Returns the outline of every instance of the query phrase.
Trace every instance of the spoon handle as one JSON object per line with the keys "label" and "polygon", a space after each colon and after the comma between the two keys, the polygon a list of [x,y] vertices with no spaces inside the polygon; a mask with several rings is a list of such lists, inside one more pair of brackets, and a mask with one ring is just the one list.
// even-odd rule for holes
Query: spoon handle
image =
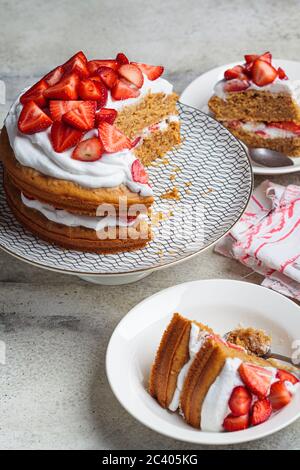
{"label": "spoon handle", "polygon": [[282,355],[277,353],[270,352],[267,356],[269,358],[276,359],[282,361],[287,362],[293,365],[293,367],[298,368],[300,371],[300,364],[295,364],[293,363],[291,358],[287,356]]}

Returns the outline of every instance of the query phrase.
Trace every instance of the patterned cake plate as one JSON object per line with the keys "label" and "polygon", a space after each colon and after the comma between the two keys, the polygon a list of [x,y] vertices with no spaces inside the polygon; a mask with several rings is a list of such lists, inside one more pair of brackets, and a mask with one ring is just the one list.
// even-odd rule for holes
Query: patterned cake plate
{"label": "patterned cake plate", "polygon": [[[141,250],[110,255],[101,255],[62,249],[39,239],[26,230],[16,221],[7,204],[2,186],[0,190],[0,247],[17,258],[42,268],[77,275],[86,280],[102,284],[119,284],[133,282],[146,276],[155,270],[165,268],[188,259],[212,245],[232,228],[242,215],[250,198],[253,182],[251,167],[248,156],[240,143],[229,131],[208,115],[192,107],[179,104],[180,111],[182,144],[150,167],[149,172],[156,202],[153,207],[154,217],[154,240]],[[161,197],[178,194],[178,199]]]}

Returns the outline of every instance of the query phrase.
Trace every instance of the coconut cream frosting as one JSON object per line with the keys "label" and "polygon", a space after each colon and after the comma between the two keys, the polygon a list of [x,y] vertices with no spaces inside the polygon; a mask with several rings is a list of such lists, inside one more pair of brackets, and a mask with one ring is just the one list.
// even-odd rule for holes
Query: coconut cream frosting
{"label": "coconut cream frosting", "polygon": [[[50,142],[50,129],[33,134],[24,134],[19,132],[17,124],[22,108],[18,98],[11,108],[6,118],[5,123],[9,138],[10,144],[19,163],[34,169],[47,176],[74,182],[81,186],[93,189],[98,188],[114,187],[124,184],[132,191],[143,196],[151,196],[153,192],[149,185],[135,182],[132,177],[131,170],[132,163],[137,159],[133,151],[128,149],[112,154],[104,154],[99,160],[92,162],[82,162],[71,158],[73,148],[60,153],[55,152]],[[171,94],[173,87],[167,80],[160,78],[151,82],[144,74],[144,83],[141,89],[139,97],[116,102],[111,98],[110,91],[106,107],[119,110],[128,105],[136,104],[148,93],[160,93]],[[98,131],[94,129],[85,134],[85,139],[96,136]]]}

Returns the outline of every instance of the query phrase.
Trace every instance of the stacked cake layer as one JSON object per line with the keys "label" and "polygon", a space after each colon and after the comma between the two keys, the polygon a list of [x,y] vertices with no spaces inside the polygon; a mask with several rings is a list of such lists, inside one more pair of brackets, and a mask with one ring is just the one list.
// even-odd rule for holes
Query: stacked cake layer
{"label": "stacked cake layer", "polygon": [[185,318],[175,313],[163,336],[152,368],[149,386],[150,393],[159,403],[163,407],[173,411],[179,410],[186,422],[194,427],[207,431],[235,431],[244,429],[252,425],[257,425],[269,419],[272,414],[288,404],[299,385],[299,381],[296,376],[285,370],[279,369],[269,362],[259,357],[249,354],[240,346],[227,342],[205,325]]}
{"label": "stacked cake layer", "polygon": [[279,151],[291,156],[300,156],[300,80],[290,80],[280,67],[276,69],[272,64],[272,55],[268,52],[262,55],[246,55],[244,64],[235,66],[225,71],[223,79],[215,85],[214,94],[209,101],[208,105],[215,117],[219,120],[237,137],[250,147],[264,147]]}
{"label": "stacked cake layer", "polygon": [[178,98],[169,82],[161,78],[163,67],[129,61],[123,53],[119,53],[115,59],[88,61],[83,52],[78,52],[65,63],[57,67],[19,96],[8,114],[1,136],[0,149],[5,168],[5,188],[8,202],[15,215],[24,226],[42,238],[67,248],[104,253],[112,253],[140,248],[151,240],[151,229],[147,216],[154,199],[147,172],[144,167],[180,142],[180,127],[176,103]]}

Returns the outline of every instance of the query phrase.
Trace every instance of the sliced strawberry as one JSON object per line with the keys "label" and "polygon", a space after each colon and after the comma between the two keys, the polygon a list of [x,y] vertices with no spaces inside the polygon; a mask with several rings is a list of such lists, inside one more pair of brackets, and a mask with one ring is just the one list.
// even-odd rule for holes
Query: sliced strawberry
{"label": "sliced strawberry", "polygon": [[258,86],[263,86],[267,85],[271,83],[275,80],[277,76],[277,72],[275,68],[270,64],[261,59],[257,59],[254,63],[252,69],[251,74],[252,72],[252,79],[254,83]]}
{"label": "sliced strawberry", "polygon": [[243,430],[248,428],[249,426],[249,415],[247,414],[239,416],[238,417],[233,415],[234,414],[230,414],[224,419],[223,426],[225,430],[230,432]]}
{"label": "sliced strawberry", "polygon": [[124,53],[118,53],[116,57],[116,61],[117,61],[119,65],[129,64],[129,60],[128,59]]}
{"label": "sliced strawberry", "polygon": [[116,71],[108,67],[102,66],[97,71],[97,73],[102,80],[105,85],[110,89],[115,85],[118,79],[118,75]]}
{"label": "sliced strawberry", "polygon": [[127,136],[126,136],[114,126],[106,122],[101,122],[98,129],[99,131],[99,137],[103,145],[104,149],[107,153],[115,153],[125,149],[130,149],[132,146],[130,141]]}
{"label": "sliced strawberry", "polygon": [[269,399],[271,403],[273,411],[274,410],[275,411],[280,409],[287,405],[291,400],[292,398],[291,394],[288,390],[284,382],[279,381],[272,384],[270,391]]}
{"label": "sliced strawberry", "polygon": [[255,133],[256,134],[262,137],[266,137],[267,135],[268,134],[264,131],[262,130],[259,130],[255,131]]}
{"label": "sliced strawberry", "polygon": [[39,107],[44,107],[46,104],[46,100],[44,97],[44,92],[48,87],[48,85],[46,81],[42,79],[26,91],[20,98],[20,103],[24,104],[30,101],[34,101]]}
{"label": "sliced strawberry", "polygon": [[118,113],[117,112],[115,109],[106,108],[102,108],[101,110],[96,113],[96,125],[98,126],[100,123],[101,122],[105,121],[109,123],[109,124],[113,124],[116,118]]}
{"label": "sliced strawberry", "polygon": [[107,60],[92,60],[88,62],[88,69],[91,75],[94,75],[97,70],[98,69],[102,66],[110,67],[111,68],[117,71],[119,66],[119,62],[118,64],[117,60],[112,59],[109,59]]}
{"label": "sliced strawberry", "polygon": [[132,163],[131,170],[133,181],[144,184],[147,184],[149,180],[148,174],[145,169],[141,162],[137,159]]}
{"label": "sliced strawberry", "polygon": [[250,421],[253,426],[260,424],[268,420],[272,412],[272,407],[270,402],[267,398],[263,398],[256,401],[253,406],[252,409]]}
{"label": "sliced strawberry", "polygon": [[82,51],[79,51],[75,54],[63,64],[64,69],[66,70],[77,58],[81,59],[84,63],[87,63],[87,59],[85,55]]}
{"label": "sliced strawberry", "polygon": [[72,159],[88,162],[96,161],[100,159],[103,153],[103,148],[102,144],[98,138],[94,137],[80,142],[78,144],[73,151],[72,155]]}
{"label": "sliced strawberry", "polygon": [[241,378],[247,387],[251,392],[259,397],[263,397],[267,396],[271,382],[272,376],[272,371],[266,368],[252,364],[244,362],[240,366],[238,370]]}
{"label": "sliced strawberry", "polygon": [[252,400],[252,396],[248,390],[244,387],[242,386],[238,386],[236,387],[235,387],[231,395],[229,402],[229,407],[231,411],[234,416],[240,416],[248,414],[250,410]]}
{"label": "sliced strawberry", "polygon": [[89,77],[91,81],[92,80],[95,81],[100,82],[102,81],[99,75],[94,75]]}
{"label": "sliced strawberry", "polygon": [[95,121],[96,101],[83,101],[79,106],[72,109],[63,115],[62,120],[66,123],[80,130],[86,131],[92,129],[94,126]]}
{"label": "sliced strawberry", "polygon": [[283,80],[287,80],[288,78],[284,70],[280,67],[277,70],[277,71],[279,79]]}
{"label": "sliced strawberry", "polygon": [[53,121],[61,121],[63,115],[69,111],[78,107],[84,101],[70,100],[69,101],[63,100],[51,100],[49,103],[50,114],[52,118]]}
{"label": "sliced strawberry", "polygon": [[227,80],[231,80],[237,78],[242,79],[240,80],[247,79],[247,77],[244,72],[244,67],[240,65],[237,65],[232,68],[225,71],[224,74],[224,78]]}
{"label": "sliced strawberry", "polygon": [[24,105],[19,117],[18,124],[18,128],[22,133],[27,134],[31,134],[43,131],[49,127],[53,123],[50,117],[40,109],[34,101],[29,101]]}
{"label": "sliced strawberry", "polygon": [[81,81],[78,88],[79,95],[83,100],[94,101],[98,101],[98,107],[103,107],[106,103],[108,95],[107,90],[103,83],[95,81],[88,79]]}
{"label": "sliced strawberry", "polygon": [[132,148],[136,147],[141,140],[141,136],[136,137],[131,143],[132,143]]}
{"label": "sliced strawberry", "polygon": [[259,55],[255,54],[248,54],[244,56],[246,63],[249,64],[253,63],[258,57],[259,59]]}
{"label": "sliced strawberry", "polygon": [[126,65],[121,65],[119,69],[119,75],[120,75],[138,88],[141,88],[144,82],[144,78],[142,73],[140,69],[135,65],[131,64],[124,64]]}
{"label": "sliced strawberry", "polygon": [[288,381],[292,383],[293,384],[295,384],[299,382],[299,380],[296,376],[289,372],[281,369],[278,369],[276,376],[280,381]]}
{"label": "sliced strawberry", "polygon": [[272,60],[272,54],[269,52],[265,52],[265,53],[259,56],[259,59],[264,61],[270,64],[271,64]]}
{"label": "sliced strawberry", "polygon": [[111,93],[113,99],[118,100],[123,100],[137,97],[141,94],[140,93],[139,89],[134,86],[136,85],[131,84],[131,83],[124,79],[119,79],[114,87],[112,88]]}
{"label": "sliced strawberry", "polygon": [[266,125],[268,125],[268,127],[273,127],[281,129],[292,132],[299,135],[300,133],[300,125],[295,123],[291,121],[283,121],[281,122],[270,122]]}
{"label": "sliced strawberry", "polygon": [[162,66],[157,66],[145,64],[146,63],[131,62],[131,64],[136,65],[141,71],[143,73],[147,76],[148,79],[152,81],[155,80],[161,76],[164,71],[164,67]]}
{"label": "sliced strawberry", "polygon": [[52,86],[58,83],[61,79],[64,73],[64,71],[63,66],[60,65],[51,71],[43,77],[43,80],[45,80],[49,86]]}
{"label": "sliced strawberry", "polygon": [[250,84],[247,80],[233,79],[234,80],[230,80],[224,84],[224,91],[227,92],[238,92],[245,91],[248,87],[249,89]]}
{"label": "sliced strawberry", "polygon": [[44,97],[47,99],[70,100],[76,100],[78,97],[78,91],[79,78],[77,74],[71,74],[70,76],[64,77],[56,84],[47,88],[44,92]]}
{"label": "sliced strawberry", "polygon": [[63,122],[55,121],[52,126],[51,131],[51,140],[53,148],[56,152],[60,153],[74,146],[79,142],[83,135],[83,132],[68,125]]}
{"label": "sliced strawberry", "polygon": [[79,77],[80,79],[84,79],[88,78],[90,74],[87,66],[87,62],[82,59],[78,56],[71,60],[73,61],[67,63],[64,67],[65,75],[70,75],[68,74],[76,73]]}

